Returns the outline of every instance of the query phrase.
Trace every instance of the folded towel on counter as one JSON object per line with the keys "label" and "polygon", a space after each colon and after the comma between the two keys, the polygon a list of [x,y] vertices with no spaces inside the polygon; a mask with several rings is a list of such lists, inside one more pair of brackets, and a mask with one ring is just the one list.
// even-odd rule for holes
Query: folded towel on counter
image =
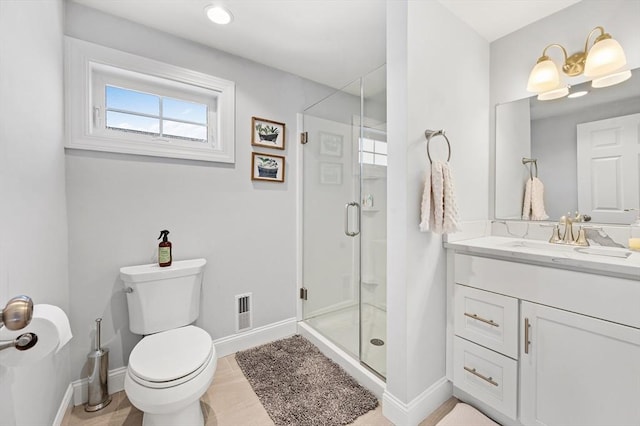
{"label": "folded towel on counter", "polygon": [[420,230],[424,232],[431,231],[438,234],[451,233],[455,232],[459,230],[459,221],[457,208],[455,200],[455,190],[449,163],[434,161],[431,165],[431,175],[426,175],[424,186],[421,208],[421,215]]}
{"label": "folded towel on counter", "polygon": [[522,215],[522,219],[527,220],[545,220],[549,218],[545,210],[543,197],[544,191],[544,186],[541,181],[536,176],[526,181],[524,200]]}

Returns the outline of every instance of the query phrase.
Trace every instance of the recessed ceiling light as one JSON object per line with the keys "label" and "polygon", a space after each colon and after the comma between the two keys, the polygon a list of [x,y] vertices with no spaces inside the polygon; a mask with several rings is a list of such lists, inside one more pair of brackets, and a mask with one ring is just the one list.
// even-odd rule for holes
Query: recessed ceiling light
{"label": "recessed ceiling light", "polygon": [[578,98],[586,95],[590,92],[586,91],[576,91],[578,92],[574,92],[568,95],[568,98]]}
{"label": "recessed ceiling light", "polygon": [[213,22],[220,25],[224,25],[228,24],[233,20],[233,16],[227,9],[222,6],[218,5],[211,5],[206,8],[205,11],[208,18]]}

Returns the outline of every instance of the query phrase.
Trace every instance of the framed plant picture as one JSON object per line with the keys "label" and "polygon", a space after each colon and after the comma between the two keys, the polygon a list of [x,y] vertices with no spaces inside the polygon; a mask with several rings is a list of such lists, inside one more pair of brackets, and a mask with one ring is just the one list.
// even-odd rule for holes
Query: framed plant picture
{"label": "framed plant picture", "polygon": [[342,185],[342,177],[343,169],[341,163],[320,162],[320,183],[327,185]]}
{"label": "framed plant picture", "polygon": [[252,138],[251,145],[265,147],[283,150],[285,149],[285,123],[281,123],[256,117],[252,117]]}
{"label": "framed plant picture", "polygon": [[320,140],[320,154],[323,155],[337,157],[342,157],[343,149],[343,139],[342,135],[324,132],[319,132]]}
{"label": "framed plant picture", "polygon": [[278,182],[284,182],[285,176],[285,157],[275,155],[253,152],[252,155],[252,172],[251,179],[254,180]]}

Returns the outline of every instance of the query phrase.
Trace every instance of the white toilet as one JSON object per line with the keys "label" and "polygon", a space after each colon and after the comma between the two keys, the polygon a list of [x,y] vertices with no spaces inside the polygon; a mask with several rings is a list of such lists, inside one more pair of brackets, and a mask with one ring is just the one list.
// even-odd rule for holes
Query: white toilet
{"label": "white toilet", "polygon": [[131,351],[125,382],[125,391],[130,402],[144,413],[143,426],[172,425],[188,426],[205,425],[199,399],[206,391],[212,382],[217,362],[216,352],[210,335],[204,330],[190,324],[199,316],[200,295],[205,259],[175,261],[170,267],[160,267],[156,264],[124,267],[119,270],[126,289],[130,324],[132,333],[146,335]]}

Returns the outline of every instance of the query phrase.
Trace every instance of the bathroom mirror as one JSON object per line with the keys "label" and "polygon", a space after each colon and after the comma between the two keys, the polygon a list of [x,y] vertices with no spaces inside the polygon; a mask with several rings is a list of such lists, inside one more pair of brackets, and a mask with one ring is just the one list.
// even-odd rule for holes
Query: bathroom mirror
{"label": "bathroom mirror", "polygon": [[585,96],[540,102],[535,96],[502,104],[496,105],[495,219],[522,220],[526,181],[537,172],[534,164],[523,164],[523,157],[537,160],[538,177],[544,185],[544,205],[550,221],[556,221],[568,211],[591,215],[594,222],[628,224],[636,218],[637,212],[624,209],[638,209],[640,200],[640,69],[635,69],[630,79],[620,84],[606,88],[592,89],[590,81],[570,87],[570,94],[587,91]]}

